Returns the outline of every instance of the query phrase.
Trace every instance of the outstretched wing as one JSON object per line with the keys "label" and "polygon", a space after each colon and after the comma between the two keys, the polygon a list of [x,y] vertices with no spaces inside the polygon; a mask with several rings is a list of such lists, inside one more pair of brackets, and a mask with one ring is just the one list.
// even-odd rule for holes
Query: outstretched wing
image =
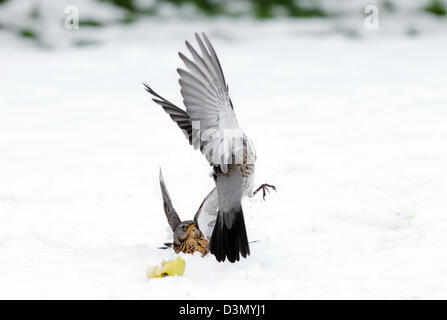
{"label": "outstretched wing", "polygon": [[179,82],[181,87],[181,92],[187,113],[190,118],[192,129],[192,144],[197,149],[198,147],[212,165],[219,166],[224,173],[228,173],[228,164],[233,163],[236,154],[235,147],[242,149],[241,143],[243,138],[243,134],[239,127],[233,108],[228,89],[220,63],[214,49],[206,35],[202,32],[202,39],[196,32],[195,37],[201,52],[201,56],[186,40],[186,46],[192,55],[193,61],[181,53],[178,54],[185,64],[187,70],[181,69],[177,70],[180,76]]}
{"label": "outstretched wing", "polygon": [[218,200],[217,189],[213,187],[213,190],[207,195],[203,201],[194,217],[194,220],[197,224],[199,228],[207,239],[211,237],[215,222],[217,217],[218,207]]}
{"label": "outstretched wing", "polygon": [[163,203],[164,212],[165,212],[168,222],[168,223],[173,231],[175,231],[175,229],[181,222],[181,221],[177,213],[173,207],[172,203],[163,178],[161,168],[160,169],[159,180],[162,193]]}
{"label": "outstretched wing", "polygon": [[169,115],[174,122],[176,122],[179,127],[183,132],[191,145],[192,143],[192,132],[191,121],[189,115],[183,110],[164,98],[157,94],[147,83],[143,83],[145,90],[155,97],[152,100],[163,107],[163,108]]}

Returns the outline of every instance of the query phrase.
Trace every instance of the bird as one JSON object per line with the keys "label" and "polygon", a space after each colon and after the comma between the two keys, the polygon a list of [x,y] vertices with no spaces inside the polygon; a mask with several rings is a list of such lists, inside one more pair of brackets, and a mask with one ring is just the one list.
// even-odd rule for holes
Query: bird
{"label": "bird", "polygon": [[180,108],[154,91],[147,83],[143,83],[146,91],[152,95],[152,100],[163,108],[183,132],[191,145],[202,152],[212,167],[212,174],[216,186],[218,210],[209,245],[210,251],[219,263],[227,260],[232,263],[240,260],[240,256],[245,258],[250,255],[250,250],[241,201],[244,196],[251,197],[262,189],[265,198],[265,189],[272,188],[276,190],[274,186],[267,184],[262,185],[253,193],[253,184],[256,156],[254,144],[240,128],[234,112],[234,107],[219,59],[214,48],[204,32],[194,34],[201,54],[187,41],[184,42],[192,57],[192,60],[180,52],[179,56],[185,65],[187,70],[178,67],[180,90],[186,110]]}
{"label": "bird", "polygon": [[163,208],[169,224],[173,232],[173,243],[165,243],[166,247],[162,247],[162,249],[172,246],[176,253],[182,252],[192,254],[197,251],[201,253],[204,257],[209,251],[209,247],[208,247],[210,235],[209,229],[214,225],[217,214],[217,192],[215,188],[205,197],[195,215],[193,220],[188,220],[182,221],[174,208],[163,177],[161,169],[160,168],[159,181],[161,189],[163,202]]}

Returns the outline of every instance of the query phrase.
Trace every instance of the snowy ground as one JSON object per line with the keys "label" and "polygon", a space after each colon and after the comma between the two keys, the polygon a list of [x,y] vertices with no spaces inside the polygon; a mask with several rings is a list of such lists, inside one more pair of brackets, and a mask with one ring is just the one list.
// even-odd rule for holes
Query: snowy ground
{"label": "snowy ground", "polygon": [[[0,54],[1,85],[0,93],[0,298],[156,298],[264,298],[268,299],[313,298],[402,298],[406,299],[447,298],[447,152],[446,29],[411,37],[375,31],[360,37],[349,37],[339,33],[307,32],[316,22],[272,22],[262,25],[248,21],[228,21],[185,23],[157,21],[95,32],[108,41],[100,45],[75,48],[43,49],[3,33]],[[182,104],[175,69],[181,64],[176,51],[185,51],[183,40],[193,40],[193,31],[207,31],[220,56],[240,125],[257,145],[257,183],[270,182],[279,188],[263,202],[261,196],[243,202],[249,239],[261,241],[251,244],[252,255],[238,264],[217,263],[213,256],[185,255],[186,271],[183,277],[146,280],[145,267],[174,256],[173,252],[156,249],[169,238],[158,182],[158,170],[161,165],[174,205],[183,219],[191,218],[213,184],[205,158],[189,146],[182,134],[161,109],[150,101],[141,84],[144,80],[172,101]]]}

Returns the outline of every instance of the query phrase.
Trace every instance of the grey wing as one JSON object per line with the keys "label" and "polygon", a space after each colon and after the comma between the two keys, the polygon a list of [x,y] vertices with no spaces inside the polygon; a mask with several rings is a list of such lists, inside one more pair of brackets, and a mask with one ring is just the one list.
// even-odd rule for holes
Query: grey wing
{"label": "grey wing", "polygon": [[205,236],[205,237],[210,238],[212,233],[217,216],[218,208],[218,200],[217,189],[213,187],[213,190],[207,195],[203,201],[194,217],[194,220],[197,224],[199,228]]}
{"label": "grey wing", "polygon": [[159,180],[162,193],[164,211],[169,224],[172,230],[175,231],[175,229],[181,222],[181,221],[177,213],[173,207],[170,197],[168,192],[163,178],[161,169],[160,168]]}
{"label": "grey wing", "polygon": [[239,127],[229,95],[228,87],[225,81],[221,66],[214,49],[206,35],[202,32],[202,39],[196,32],[195,37],[201,52],[201,56],[187,41],[186,45],[192,56],[192,61],[180,52],[179,55],[188,70],[178,69],[180,77],[179,81],[186,111],[190,118],[192,129],[192,144],[197,149],[198,147],[212,165],[219,166],[224,173],[228,173],[228,164],[233,162],[233,157],[238,156],[234,149],[234,140],[242,141],[243,134]]}
{"label": "grey wing", "polygon": [[176,122],[179,127],[185,135],[185,136],[189,141],[190,144],[192,144],[192,130],[191,121],[189,115],[183,110],[161,96],[154,91],[147,83],[143,83],[145,90],[155,97],[152,100],[163,107],[163,108],[169,115],[174,122]]}

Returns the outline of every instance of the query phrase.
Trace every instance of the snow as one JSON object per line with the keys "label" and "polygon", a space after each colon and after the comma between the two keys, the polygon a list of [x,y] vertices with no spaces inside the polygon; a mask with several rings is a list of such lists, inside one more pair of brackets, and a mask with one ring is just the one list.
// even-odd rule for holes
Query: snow
{"label": "snow", "polygon": [[[263,23],[249,20],[199,20],[194,22],[156,19],[129,26],[94,30],[81,27],[77,36],[97,36],[103,44],[81,47],[43,48],[1,32],[0,70],[3,78],[0,95],[0,298],[85,299],[226,299],[252,298],[277,299],[347,298],[366,299],[422,299],[447,297],[447,226],[445,189],[447,181],[446,117],[445,54],[447,47],[445,22],[420,23],[423,32],[410,38],[405,33],[408,23],[387,29],[392,23],[384,20],[380,30],[365,31],[359,18],[359,35],[354,38],[332,30],[334,22],[277,20]],[[181,255],[186,261],[185,276],[146,280],[145,268],[176,256],[172,251],[157,248],[171,238],[163,211],[158,181],[160,165],[176,209],[183,220],[190,219],[213,184],[205,158],[189,146],[182,133],[162,110],[150,100],[141,83],[145,81],[173,102],[181,104],[176,68],[181,65],[176,51],[185,51],[184,40],[193,40],[193,32],[205,30],[217,48],[240,125],[255,143],[257,151],[256,185],[265,182],[276,185],[279,191],[243,201],[249,240],[260,240],[251,245],[251,256],[235,264],[217,263],[213,256]]]}

